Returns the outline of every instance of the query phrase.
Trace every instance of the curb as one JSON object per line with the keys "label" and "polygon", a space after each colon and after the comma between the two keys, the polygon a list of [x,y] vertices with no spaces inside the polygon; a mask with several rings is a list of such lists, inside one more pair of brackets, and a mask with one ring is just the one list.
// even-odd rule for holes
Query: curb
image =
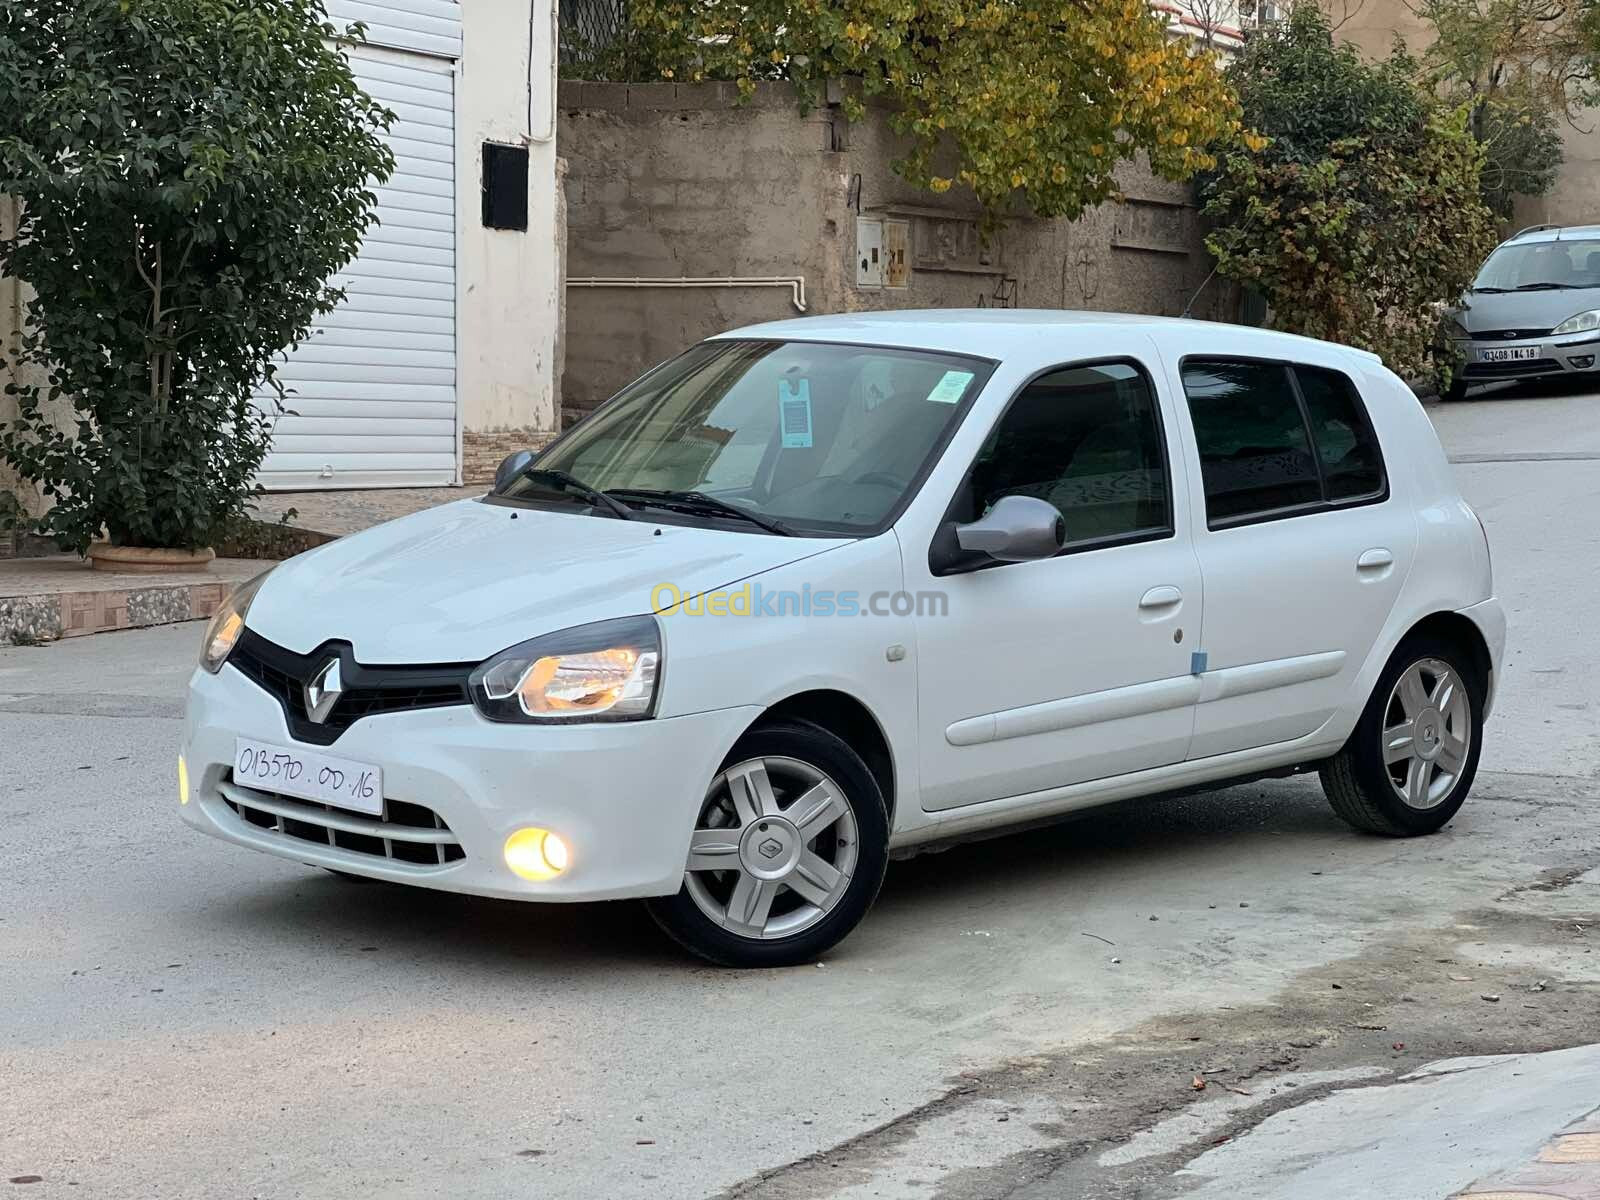
{"label": "curb", "polygon": [[[220,560],[215,577],[204,581],[189,578],[164,584],[115,575],[98,586],[51,586],[50,575],[64,574],[63,561],[70,568],[74,583],[89,571],[72,560],[50,559],[13,559],[0,564],[0,645],[24,645],[103,632],[203,619],[213,615],[231,589],[266,566],[251,560]],[[24,586],[15,582],[25,570],[33,577]]]}

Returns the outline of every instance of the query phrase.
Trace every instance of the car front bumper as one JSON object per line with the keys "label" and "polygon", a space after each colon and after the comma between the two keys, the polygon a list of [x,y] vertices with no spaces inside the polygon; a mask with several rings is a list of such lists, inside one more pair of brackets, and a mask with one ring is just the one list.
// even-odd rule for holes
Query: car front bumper
{"label": "car front bumper", "polygon": [[[495,724],[465,705],[369,716],[348,728],[332,746],[306,748],[383,767],[385,800],[432,810],[447,831],[398,829],[388,808],[383,819],[335,810],[233,783],[231,776],[237,735],[295,748],[278,702],[230,666],[214,676],[198,669],[191,681],[183,750],[190,792],[180,812],[188,824],[223,840],[315,866],[400,883],[486,896],[540,901],[580,901],[673,894],[681,885],[691,832],[709,783],[733,742],[759,714],[758,708],[734,708],[650,721],[561,725]],[[571,865],[554,879],[534,883],[512,873],[502,855],[507,836],[529,825],[556,831],[570,846]],[[386,829],[401,838],[449,838],[460,849],[453,861],[419,862],[392,856],[395,848],[414,852],[419,843],[383,840]],[[268,808],[291,814],[290,820],[259,823]],[[258,823],[241,814],[240,801]],[[432,858],[432,843],[419,844]]]}
{"label": "car front bumper", "polygon": [[[1469,382],[1475,382],[1570,374],[1582,374],[1600,371],[1600,337],[1590,332],[1583,334],[1514,339],[1463,339],[1455,343],[1464,365],[1463,378]],[[1533,357],[1496,361],[1492,356],[1506,351],[1533,352]]]}

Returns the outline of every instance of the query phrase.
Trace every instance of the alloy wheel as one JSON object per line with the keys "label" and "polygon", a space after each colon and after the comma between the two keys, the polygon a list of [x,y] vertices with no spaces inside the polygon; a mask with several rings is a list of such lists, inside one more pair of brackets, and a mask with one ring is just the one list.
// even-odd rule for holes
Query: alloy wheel
{"label": "alloy wheel", "polygon": [[1448,797],[1466,767],[1472,738],[1470,699],[1463,679],[1447,662],[1427,657],[1410,665],[1394,684],[1385,713],[1383,732],[1383,760],[1392,788],[1401,801],[1412,809],[1425,810],[1436,807]]}
{"label": "alloy wheel", "polygon": [[842,788],[811,764],[785,756],[748,759],[727,768],[713,780],[692,836],[684,884],[692,900],[708,918],[737,936],[760,940],[789,936],[814,926],[835,909],[849,887],[859,851],[856,818]]}

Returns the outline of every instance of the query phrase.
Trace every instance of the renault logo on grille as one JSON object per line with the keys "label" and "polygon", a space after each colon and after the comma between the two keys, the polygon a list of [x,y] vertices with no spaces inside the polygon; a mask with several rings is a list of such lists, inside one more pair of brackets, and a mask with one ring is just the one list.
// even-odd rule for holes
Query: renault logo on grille
{"label": "renault logo on grille", "polygon": [[342,694],[342,685],[340,661],[336,658],[330,660],[304,688],[304,699],[308,719],[315,724],[323,724]]}

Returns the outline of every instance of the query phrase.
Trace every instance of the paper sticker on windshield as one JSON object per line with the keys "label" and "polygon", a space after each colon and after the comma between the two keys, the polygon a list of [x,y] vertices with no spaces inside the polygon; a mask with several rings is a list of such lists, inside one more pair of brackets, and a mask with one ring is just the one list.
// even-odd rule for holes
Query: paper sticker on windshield
{"label": "paper sticker on windshield", "polygon": [[813,444],[812,412],[809,391],[809,380],[801,379],[794,381],[782,379],[778,383],[778,389],[781,441],[782,448],[811,448]]}
{"label": "paper sticker on windshield", "polygon": [[973,372],[948,370],[926,397],[929,402],[952,404],[957,403],[974,377]]}

